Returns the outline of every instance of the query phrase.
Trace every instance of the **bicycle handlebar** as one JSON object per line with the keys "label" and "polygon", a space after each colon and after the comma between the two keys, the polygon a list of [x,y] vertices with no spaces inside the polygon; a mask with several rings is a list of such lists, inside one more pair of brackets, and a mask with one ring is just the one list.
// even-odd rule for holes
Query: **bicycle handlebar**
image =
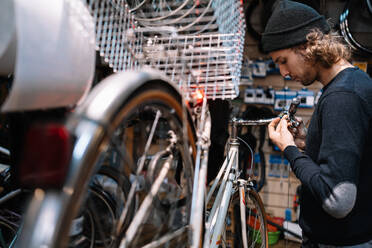
{"label": "bicycle handlebar", "polygon": [[[267,125],[272,121],[277,118],[276,117],[264,119],[250,120],[239,119],[234,117],[229,122],[232,127],[232,137],[236,139],[236,128],[239,126],[252,126]],[[278,116],[279,117],[283,117],[284,115],[288,115],[288,118],[291,124],[291,128],[297,128],[300,124],[300,122],[296,120],[295,115],[295,114],[300,103],[300,99],[296,97],[294,97],[288,109],[284,111]]]}
{"label": "bicycle handlebar", "polygon": [[274,118],[263,119],[253,120],[247,120],[234,118],[229,122],[232,124],[238,126],[250,126],[263,125],[267,125],[272,121],[278,117],[274,117]]}
{"label": "bicycle handlebar", "polygon": [[273,120],[278,117],[274,117],[276,118],[261,119],[255,120],[246,120],[242,119],[232,118],[229,123],[231,126],[231,132],[230,137],[233,139],[231,140],[236,140],[237,138],[237,127],[240,126],[252,126],[267,125]]}

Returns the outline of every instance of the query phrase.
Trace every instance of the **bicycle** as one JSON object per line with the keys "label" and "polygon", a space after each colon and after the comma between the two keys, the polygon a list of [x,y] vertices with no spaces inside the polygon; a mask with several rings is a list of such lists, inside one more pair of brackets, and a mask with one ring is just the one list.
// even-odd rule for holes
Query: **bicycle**
{"label": "bicycle", "polygon": [[[53,244],[62,247],[77,234],[79,223],[81,232],[90,231],[95,234],[85,238],[90,239],[90,247],[105,245],[104,247],[118,246],[123,247],[162,247],[172,241],[174,246],[184,245],[188,237],[192,200],[193,160],[196,156],[195,132],[191,115],[182,104],[179,92],[152,72],[134,72],[112,75],[94,89],[87,102],[77,109],[69,119],[66,125],[75,139],[69,176],[61,192],[46,191],[45,195],[37,190],[27,216],[34,220],[27,219],[21,241],[26,243],[19,243],[19,247],[38,247],[48,244]],[[253,247],[258,243],[263,247],[267,247],[267,232],[264,208],[251,180],[241,180],[237,161],[239,140],[236,136],[236,127],[242,125],[259,125],[268,124],[272,119],[253,121],[231,120],[232,129],[228,155],[208,194],[206,202],[210,200],[219,180],[221,185],[205,225],[204,247],[216,247],[222,240],[228,207],[239,204],[241,228],[244,232],[240,236],[243,247]],[[108,209],[112,212],[110,219],[104,221],[103,227],[95,226],[101,224],[97,212],[106,217],[104,209],[99,202],[92,202],[89,184],[95,172],[104,166],[103,162],[116,155],[121,161],[118,170],[123,177],[117,179],[116,184],[123,191],[113,190],[111,196],[105,196],[113,202]],[[119,151],[123,144],[130,145],[129,136],[139,119],[150,122],[145,125],[149,133],[143,143],[142,154],[136,156],[137,161],[130,161],[134,155],[128,157],[128,150]],[[85,205],[90,209],[94,225],[94,232],[84,221],[76,222],[80,207]],[[47,217],[55,220],[53,231],[37,227]],[[131,84],[119,84],[124,79],[132,79]],[[173,132],[169,132],[169,139],[163,141],[164,136],[171,127]],[[147,240],[140,236],[150,232],[152,236]],[[233,187],[239,188],[239,196],[233,193]],[[161,144],[163,149],[148,152]],[[246,226],[247,220],[253,222],[253,227]],[[112,99],[103,105],[102,99]],[[31,237],[36,238],[37,243],[30,242]],[[27,227],[28,223],[34,223],[33,228]],[[162,123],[166,117],[169,125]],[[52,231],[54,235],[47,236]],[[256,232],[251,228],[258,228]],[[127,189],[130,181],[130,190]],[[252,246],[247,246],[248,241]]]}
{"label": "bicycle", "polygon": [[[230,134],[226,158],[206,197],[207,205],[215,191],[218,184],[220,184],[219,189],[212,206],[206,224],[206,233],[204,237],[204,247],[218,247],[225,239],[220,236],[225,236],[227,215],[228,210],[230,206],[234,207],[235,212],[239,211],[240,214],[233,216],[241,221],[236,221],[239,232],[238,231],[237,247],[268,247],[268,236],[266,215],[263,203],[257,192],[258,186],[253,174],[254,168],[253,159],[251,159],[248,168],[247,179],[241,178],[242,169],[239,162],[239,146],[241,142],[248,148],[251,158],[254,156],[253,151],[249,145],[242,139],[237,136],[239,126],[255,126],[266,125],[278,117],[270,118],[254,120],[246,120],[233,118],[230,122]],[[300,103],[300,99],[295,98],[291,101],[290,105],[279,114],[280,119],[286,114],[290,124],[290,128],[297,128],[300,124],[296,119],[295,114]],[[233,195],[238,190],[239,195]],[[275,223],[270,222],[270,224],[275,225]]]}
{"label": "bicycle", "polygon": [[[188,130],[183,130],[182,123],[183,115],[187,115],[177,94],[177,90],[149,73],[115,74],[96,87],[87,102],[77,109],[66,125],[76,140],[72,154],[70,171],[65,184],[61,192],[46,191],[45,195],[40,199],[40,191],[36,191],[28,216],[43,220],[47,214],[49,219],[60,219],[55,224],[55,230],[45,230],[46,232],[53,231],[54,235],[50,243],[63,246],[71,235],[70,226],[84,200],[85,195],[89,201],[90,194],[86,193],[90,179],[98,168],[102,166],[101,162],[94,163],[100,156],[102,161],[107,160],[108,155],[118,158],[118,164],[123,163],[128,166],[120,166],[119,174],[131,181],[131,188],[128,194],[123,194],[115,189],[109,198],[113,203],[111,208],[112,214],[105,229],[94,229],[95,237],[91,237],[91,246],[97,246],[102,244],[113,245],[121,241],[116,238],[112,239],[113,234],[121,236],[124,231],[129,233],[125,236],[130,240],[121,242],[132,242],[133,246],[137,246],[146,240],[140,240],[131,231],[137,229],[136,225],[152,211],[151,220],[141,234],[154,230],[165,232],[167,228],[177,229],[180,238],[185,235],[184,223],[188,221],[187,214],[191,199],[191,191],[192,159],[189,155],[189,144],[194,151],[195,141],[193,126],[185,126]],[[143,147],[136,146],[131,157],[125,156],[128,151],[120,149],[125,143],[128,148],[133,140],[133,135],[138,135],[140,130],[138,125],[149,131],[149,137],[139,137],[134,141],[141,143]],[[41,239],[49,237],[48,233],[42,233],[40,229],[27,227],[27,223],[35,223],[35,220],[26,220],[25,229],[28,237],[35,235]],[[38,244],[28,242],[26,236],[21,235],[23,239],[18,246],[39,247],[45,243],[42,239]],[[175,212],[182,212],[186,214],[184,219],[175,219]],[[177,140],[175,135],[186,135],[188,142]],[[169,143],[164,138],[172,125],[174,133],[170,133]],[[145,203],[137,209],[137,215],[130,218],[134,208],[141,203]],[[167,172],[173,175],[173,179],[169,176],[166,184],[160,184],[165,178]],[[132,78],[132,84],[123,84],[119,83],[124,79]],[[84,225],[84,220],[80,223],[82,231],[90,231],[89,227]],[[91,201],[88,205],[92,209],[99,206],[93,204],[98,202]],[[111,99],[106,105],[102,107],[102,99]],[[119,223],[120,228],[113,230],[112,223]],[[124,181],[120,179],[117,183],[121,188]],[[166,225],[162,225],[165,217],[169,217]],[[149,173],[142,174],[144,166]],[[100,220],[99,216],[93,216],[93,220]],[[133,220],[126,229],[128,219]],[[123,198],[125,205],[117,201]],[[154,130],[157,125],[162,127],[158,130]],[[136,89],[135,85],[141,85],[140,89]],[[155,205],[150,209],[150,201]],[[157,194],[149,194],[157,190]],[[165,167],[159,168],[164,163]],[[99,212],[93,211],[94,215]],[[152,150],[158,147],[157,151]],[[158,229],[159,225],[163,227]]]}

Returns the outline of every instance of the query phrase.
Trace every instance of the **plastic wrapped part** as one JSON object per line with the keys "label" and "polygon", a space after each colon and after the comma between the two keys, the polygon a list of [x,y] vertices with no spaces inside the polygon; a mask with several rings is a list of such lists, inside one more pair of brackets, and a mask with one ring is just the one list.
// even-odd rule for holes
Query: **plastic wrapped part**
{"label": "plastic wrapped part", "polygon": [[95,63],[94,25],[92,18],[82,1],[64,0],[36,0],[30,1],[14,0],[17,45],[15,71],[13,84],[10,93],[1,111],[19,111],[63,107],[77,104],[89,91],[93,78]]}
{"label": "plastic wrapped part", "polygon": [[14,68],[15,54],[15,33],[14,10],[14,4],[13,0],[2,0],[0,3],[0,75],[5,76],[13,72]]}

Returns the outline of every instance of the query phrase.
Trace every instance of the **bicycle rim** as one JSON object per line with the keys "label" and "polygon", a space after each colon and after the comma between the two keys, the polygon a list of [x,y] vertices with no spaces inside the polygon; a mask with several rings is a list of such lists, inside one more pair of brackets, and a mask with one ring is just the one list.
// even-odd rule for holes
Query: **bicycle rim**
{"label": "bicycle rim", "polygon": [[234,221],[236,229],[236,234],[234,240],[234,247],[243,247],[243,240],[242,235],[246,235],[247,240],[249,248],[268,248],[268,238],[266,216],[264,206],[260,197],[256,191],[249,187],[245,190],[245,197],[244,195],[246,214],[246,233],[243,234],[239,206],[239,197],[238,195],[234,197],[233,205],[234,207]]}

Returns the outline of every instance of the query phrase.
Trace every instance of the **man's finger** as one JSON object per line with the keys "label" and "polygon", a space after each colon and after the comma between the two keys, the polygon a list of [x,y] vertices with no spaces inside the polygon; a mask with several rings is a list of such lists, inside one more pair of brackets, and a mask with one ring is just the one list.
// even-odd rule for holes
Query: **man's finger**
{"label": "man's finger", "polygon": [[290,125],[287,127],[291,129],[288,130],[293,134],[296,135],[298,134],[298,129],[294,127],[294,128],[290,128],[290,126],[292,125]]}
{"label": "man's finger", "polygon": [[297,116],[294,117],[296,121],[301,122],[303,122],[303,119],[301,117]]}
{"label": "man's finger", "polygon": [[280,118],[278,117],[276,118],[269,123],[268,127],[268,131],[270,132],[274,132],[275,130],[275,128],[278,124],[280,120]]}
{"label": "man's finger", "polygon": [[288,117],[289,116],[285,115],[280,119],[280,121],[277,126],[276,129],[277,132],[281,132],[283,123],[287,123],[287,119]]}
{"label": "man's finger", "polygon": [[288,123],[287,119],[283,117],[280,122],[277,129],[278,131],[287,130],[289,129],[287,127]]}

